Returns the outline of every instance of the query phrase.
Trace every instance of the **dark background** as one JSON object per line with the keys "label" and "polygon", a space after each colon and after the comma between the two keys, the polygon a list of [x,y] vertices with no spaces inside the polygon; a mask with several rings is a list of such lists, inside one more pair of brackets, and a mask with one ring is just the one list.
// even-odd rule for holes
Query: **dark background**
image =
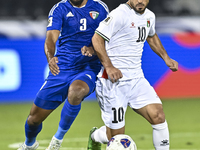
{"label": "dark background", "polygon": [[[33,20],[38,19],[43,19],[47,17],[50,10],[53,6],[55,4],[60,1],[56,0],[5,0],[1,0],[0,3],[0,19],[21,19],[19,18],[25,19],[29,19]],[[200,0],[150,0],[148,7],[151,10],[158,16],[179,16],[200,15]],[[115,8],[121,3],[124,3],[128,0],[103,0],[108,6],[110,10],[110,11]]]}

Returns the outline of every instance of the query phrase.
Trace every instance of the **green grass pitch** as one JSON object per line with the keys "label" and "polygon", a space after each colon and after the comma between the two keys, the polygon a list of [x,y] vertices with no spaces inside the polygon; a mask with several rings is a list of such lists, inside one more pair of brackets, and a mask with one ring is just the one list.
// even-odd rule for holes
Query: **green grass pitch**
{"label": "green grass pitch", "polygon": [[[170,150],[200,150],[200,99],[195,99],[173,100],[163,100],[163,105],[166,116],[168,122],[170,133],[170,141],[171,143]],[[10,150],[17,149],[17,146],[24,141],[24,123],[29,113],[32,104],[0,104],[0,150]],[[87,141],[90,129],[94,126],[99,127],[103,125],[101,118],[100,110],[98,105],[96,101],[84,101],[80,112],[78,116],[68,132],[65,136],[61,149],[62,150],[87,150]],[[154,148],[152,142],[152,128],[150,124],[144,119],[129,108],[128,109],[126,115],[126,134],[130,135],[136,143],[138,150],[153,150]],[[48,145],[52,137],[55,133],[57,129],[60,117],[61,105],[58,109],[53,112],[43,123],[43,128],[39,135],[37,139],[40,143],[39,149],[44,150]],[[105,150],[106,146],[102,145],[102,150]]]}

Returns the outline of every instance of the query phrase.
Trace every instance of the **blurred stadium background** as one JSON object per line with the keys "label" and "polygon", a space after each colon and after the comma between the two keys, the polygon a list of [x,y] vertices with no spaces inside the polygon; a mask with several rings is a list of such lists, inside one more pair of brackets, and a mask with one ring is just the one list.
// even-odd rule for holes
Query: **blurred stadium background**
{"label": "blurred stadium background", "polygon": [[[33,100],[38,90],[44,81],[45,78],[48,71],[47,62],[44,53],[43,47],[45,36],[48,12],[54,4],[59,1],[53,0],[19,0],[17,1],[11,0],[0,1],[0,102],[15,102]],[[155,88],[158,94],[162,98],[175,98],[196,97],[200,97],[200,16],[200,0],[166,0],[150,0],[148,8],[155,12],[157,17],[156,26],[157,32],[170,56],[179,62],[180,68],[177,73],[173,73],[165,66],[164,62],[153,53],[145,43],[145,47],[143,59],[143,68],[146,76],[149,81]],[[103,0],[108,4],[110,11],[116,7],[121,3],[126,2],[126,0]],[[94,99],[96,95],[92,94],[88,99]]]}
{"label": "blurred stadium background", "polygon": [[[179,62],[179,71],[173,74],[158,56],[154,54],[146,43],[143,58],[143,67],[145,75],[163,101],[166,106],[166,114],[173,116],[180,111],[180,115],[183,114],[183,119],[180,119],[180,116],[175,116],[179,119],[180,126],[170,128],[174,131],[179,131],[181,123],[185,124],[188,128],[193,128],[194,131],[187,131],[187,139],[196,139],[200,138],[200,126],[198,105],[200,104],[200,16],[200,0],[150,0],[148,8],[152,10],[157,16],[156,25],[157,32],[164,46],[171,57]],[[32,103],[48,72],[48,67],[43,47],[44,44],[48,13],[53,5],[60,1],[54,0],[2,0],[0,3],[0,105],[1,109],[0,117],[1,121],[0,125],[1,129],[1,134],[5,128],[5,132],[10,130],[10,126],[5,123],[12,124],[11,117],[15,117],[15,112],[20,112],[24,116],[17,115],[15,119],[20,122],[20,128],[16,124],[17,135],[21,134],[21,138],[13,136],[12,142],[20,142],[24,140],[23,125],[31,105],[25,109],[27,103]],[[109,7],[110,11],[122,3],[126,2],[126,0],[103,0]],[[94,93],[85,100],[95,104],[95,96],[95,95]],[[186,146],[181,149],[190,149],[192,142],[185,140]],[[142,141],[145,137],[138,137],[139,146],[143,146]],[[193,150],[200,150],[200,145],[193,146]],[[190,116],[194,117],[194,120],[184,120],[184,116],[191,119]],[[49,136],[42,136],[41,139],[51,138],[53,133]],[[46,134],[52,129],[46,126]],[[177,120],[170,120],[170,116],[168,120],[172,124]],[[193,114],[187,116],[185,110]],[[128,126],[127,130],[130,131],[132,127]],[[74,124],[74,129],[80,127]],[[1,149],[5,143],[0,143]],[[59,119],[59,112],[55,118]],[[1,140],[6,136],[2,134]],[[98,106],[94,107],[98,109],[97,114],[99,114]],[[56,123],[54,130],[57,128],[57,123]],[[179,105],[182,110],[178,109]],[[13,112],[7,111],[12,109]],[[197,133],[192,135],[191,132]],[[89,119],[86,124],[91,121]],[[76,137],[78,133],[73,135]],[[177,137],[181,138],[181,134]],[[9,135],[6,139],[10,139]],[[193,116],[195,113],[198,116]],[[87,134],[90,129],[87,129]],[[177,144],[182,145],[181,142]],[[4,121],[3,117],[6,117]],[[98,124],[100,126],[102,122]],[[82,132],[82,130],[77,132]]]}

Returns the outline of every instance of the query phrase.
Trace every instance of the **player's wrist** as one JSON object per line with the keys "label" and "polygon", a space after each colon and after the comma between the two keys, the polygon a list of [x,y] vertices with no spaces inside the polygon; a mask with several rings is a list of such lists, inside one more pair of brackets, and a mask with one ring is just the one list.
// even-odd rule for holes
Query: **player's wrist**
{"label": "player's wrist", "polygon": [[109,64],[104,65],[104,68],[107,70],[111,68],[115,68],[114,67],[112,64],[111,62],[111,64],[107,65]]}

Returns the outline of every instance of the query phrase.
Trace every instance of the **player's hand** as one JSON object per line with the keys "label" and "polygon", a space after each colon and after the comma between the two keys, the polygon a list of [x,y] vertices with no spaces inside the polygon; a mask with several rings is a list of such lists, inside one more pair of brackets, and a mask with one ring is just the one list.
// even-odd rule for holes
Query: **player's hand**
{"label": "player's hand", "polygon": [[81,48],[82,55],[86,56],[91,57],[94,55],[95,55],[95,51],[94,51],[93,47],[89,47],[85,46]]}
{"label": "player's hand", "polygon": [[124,77],[123,76],[120,70],[116,68],[113,66],[112,67],[108,67],[106,68],[106,72],[108,76],[108,77],[111,81],[112,83],[117,82],[120,78]]}
{"label": "player's hand", "polygon": [[178,70],[178,62],[170,58],[171,59],[169,59],[166,61],[165,62],[168,67],[174,72]]}
{"label": "player's hand", "polygon": [[57,66],[58,60],[58,58],[56,57],[54,57],[50,59],[49,64],[49,68],[51,72],[54,76],[58,75],[60,71],[58,65]]}

